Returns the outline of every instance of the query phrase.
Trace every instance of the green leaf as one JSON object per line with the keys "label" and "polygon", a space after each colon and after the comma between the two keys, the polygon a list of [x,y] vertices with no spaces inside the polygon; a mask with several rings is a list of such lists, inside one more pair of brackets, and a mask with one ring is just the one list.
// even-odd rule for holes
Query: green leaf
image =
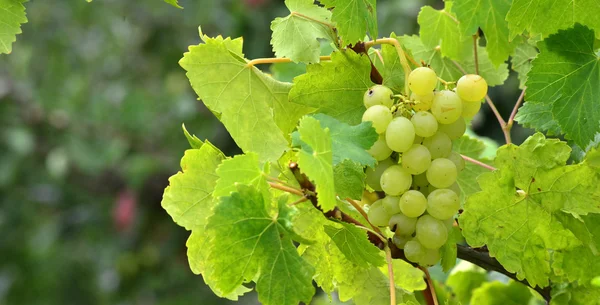
{"label": "green leaf", "polygon": [[541,103],[525,102],[523,106],[520,107],[515,118],[516,121],[524,127],[535,129],[539,131],[545,131],[548,136],[562,134],[562,131],[552,112],[552,105],[545,103]]}
{"label": "green leaf", "polygon": [[261,161],[271,160],[275,161],[287,149],[289,134],[294,128],[299,118],[309,112],[308,108],[288,102],[287,97],[290,88],[290,84],[279,82],[252,66],[248,66],[242,56],[242,43],[241,39],[210,38],[200,34],[206,43],[195,46],[191,46],[180,62],[181,66],[187,71],[187,75],[195,91],[209,109],[218,116],[237,144],[246,152],[257,152]]}
{"label": "green leaf", "polygon": [[289,212],[285,202],[280,202],[278,211],[273,211],[271,203],[266,201],[261,192],[251,187],[240,185],[237,192],[228,197],[222,197],[214,209],[214,214],[209,218],[205,233],[210,234],[209,251],[206,260],[206,270],[204,275],[212,280],[213,289],[227,293],[234,291],[240,284],[255,280],[258,299],[262,304],[295,305],[300,302],[309,303],[315,291],[312,285],[312,279],[315,269],[300,257],[290,238],[290,233],[281,223]]}
{"label": "green leaf", "polygon": [[0,53],[10,54],[12,50],[12,45],[16,40],[16,35],[22,33],[21,28],[21,24],[25,23],[28,21],[26,17],[25,8],[23,4],[25,0],[0,0],[0,20],[3,20],[0,23]]}
{"label": "green leaf", "polygon": [[353,224],[345,223],[340,223],[341,226],[337,226],[325,225],[325,232],[334,242],[338,248],[349,261],[363,268],[367,268],[371,265],[377,267],[385,264],[385,260],[382,255],[383,252],[373,245],[368,239],[366,231],[360,229]]}
{"label": "green leaf", "polygon": [[469,304],[473,291],[487,281],[487,275],[485,270],[470,263],[463,261],[455,268],[447,279],[446,284],[451,288],[453,293],[459,302],[466,305]]}
{"label": "green leaf", "polygon": [[519,305],[528,304],[532,296],[532,295],[527,287],[521,283],[513,281],[511,281],[508,285],[497,281],[485,283],[480,287],[474,290],[470,303],[480,305]]}
{"label": "green leaf", "polygon": [[285,3],[291,14],[283,18],[279,17],[272,21],[271,25],[272,35],[271,44],[277,57],[286,57],[295,62],[314,63],[319,62],[320,46],[318,39],[325,39],[331,41],[336,41],[332,28],[325,24],[330,24],[331,12],[324,8],[314,4],[313,0],[286,0]]}
{"label": "green leaf", "polygon": [[[473,163],[469,162],[465,162],[465,168],[458,175],[457,182],[461,190],[461,204],[464,204],[467,197],[481,190],[475,180],[483,173],[489,172],[489,170]],[[458,153],[475,159],[487,164],[491,165],[492,161],[481,156],[486,148],[484,143],[477,139],[465,135],[453,142],[453,151]]]}
{"label": "green leaf", "polygon": [[362,198],[365,182],[366,175],[362,166],[348,159],[334,166],[333,170],[335,189],[336,192],[340,198],[349,198],[359,200]]}
{"label": "green leaf", "polygon": [[306,65],[302,63],[296,63],[291,62],[287,63],[275,63],[270,66],[270,70],[274,78],[280,81],[285,82],[292,82],[294,78],[305,73],[306,73]]}
{"label": "green leaf", "polygon": [[[478,180],[482,191],[469,197],[459,221],[468,243],[475,248],[487,244],[491,256],[495,257],[509,271],[517,274],[518,279],[525,278],[533,285],[547,286],[551,270],[550,262],[559,258],[559,253],[576,248],[589,239],[589,235],[573,228],[572,220],[581,219],[581,215],[600,212],[600,190],[597,186],[600,182],[597,170],[589,166],[586,162],[574,165],[566,165],[571,150],[566,143],[551,139],[545,139],[542,134],[538,133],[527,139],[520,147],[510,144],[499,149],[495,163],[499,170],[481,175]],[[558,275],[573,272],[567,265],[553,271]]]}
{"label": "green leaf", "polygon": [[454,226],[449,230],[448,241],[442,247],[440,250],[441,258],[441,262],[440,264],[444,272],[448,272],[455,266],[457,258],[457,243],[462,242],[463,238],[460,229]]}
{"label": "green leaf", "polygon": [[[403,93],[404,89],[405,81],[405,74],[399,57],[395,46],[387,44],[383,44],[381,47],[381,54],[384,61],[383,67],[378,69],[382,75],[383,79],[383,85],[387,86],[393,90],[397,93]],[[377,59],[374,59],[374,63],[375,63],[377,67],[381,60]],[[393,33],[391,33],[390,38],[397,38],[397,36]],[[406,53],[410,53],[403,44],[402,46]]]}
{"label": "green leaf", "polygon": [[[539,43],[540,54],[533,60],[531,70],[528,74],[526,98],[527,103],[535,103],[544,104],[546,109],[551,109],[552,115],[566,136],[581,147],[586,147],[600,130],[600,110],[597,106],[600,102],[600,76],[599,59],[593,47],[595,32],[577,24],[574,28],[562,31],[551,36]],[[541,122],[532,119],[526,120],[527,124],[541,130]]]}
{"label": "green leaf", "polygon": [[355,125],[360,123],[364,109],[363,98],[365,91],[373,85],[370,79],[371,64],[369,58],[365,55],[360,55],[351,50],[333,52],[331,61],[307,66],[307,73],[294,78],[294,84],[289,94],[289,100],[294,103],[316,108],[318,112],[326,114],[348,124]]}
{"label": "green leaf", "polygon": [[247,153],[249,154],[235,156],[234,158],[224,160],[217,169],[216,172],[219,177],[215,186],[213,193],[213,197],[229,196],[233,192],[237,191],[236,184],[242,184],[252,186],[259,190],[263,193],[264,198],[270,198],[269,185],[267,184],[266,177],[269,171],[269,166],[268,162],[262,169],[259,165],[258,155],[254,153]]}
{"label": "green leaf", "polygon": [[473,56],[473,44],[471,34],[463,37],[461,34],[458,21],[451,11],[452,2],[445,2],[445,10],[436,10],[429,6],[423,6],[418,16],[418,22],[420,26],[419,34],[424,45],[430,49],[440,46],[442,56],[457,60],[462,60],[467,59]]}
{"label": "green leaf", "polygon": [[[424,273],[419,269],[413,266],[407,262],[403,260],[398,259],[394,259],[392,262],[394,273],[394,281],[395,285],[409,292],[425,290],[427,286],[425,280]],[[387,272],[387,265],[379,268],[383,272]]]}
{"label": "green leaf", "polygon": [[181,165],[182,171],[173,176],[169,180],[169,185],[165,190],[161,204],[164,208],[177,224],[189,230],[204,226],[206,223],[206,218],[210,215],[213,206],[212,197],[212,193],[218,178],[215,172],[220,163],[226,157],[208,141],[199,149],[191,149],[186,151],[184,156],[181,161]]}
{"label": "green leaf", "polygon": [[177,8],[182,9],[184,8],[182,7],[178,4],[178,0],[163,0],[167,3]]}
{"label": "green leaf", "polygon": [[483,31],[486,39],[486,46],[489,53],[490,60],[496,67],[506,61],[520,39],[514,39],[513,35],[509,41],[509,30],[505,19],[511,5],[511,0],[500,1],[488,0],[464,0],[462,1],[456,1],[452,9],[460,22],[463,37],[469,37],[477,33],[479,27]]}
{"label": "green leaf", "polygon": [[[442,57],[440,50],[428,48],[421,41],[417,36],[402,36],[399,39],[406,48],[411,51],[414,59],[418,62],[422,60],[431,66],[436,72],[439,77],[448,81],[456,81],[464,75],[461,70],[448,58]],[[484,77],[489,86],[502,85],[508,76],[508,64],[500,64],[496,69],[490,60],[484,47],[478,47],[479,65],[480,75]],[[474,61],[471,57],[470,59],[458,62],[467,73],[475,73],[475,68]]]}
{"label": "green leaf", "polygon": [[189,133],[185,126],[185,124],[182,124],[182,127],[184,134],[186,137],[191,147],[195,149],[199,149],[204,143],[198,138],[196,136]]}
{"label": "green leaf", "polygon": [[[352,299],[353,303],[357,305],[390,304],[389,287],[389,279],[386,272],[384,273],[379,269],[375,267],[365,269],[363,268],[358,268],[346,270],[346,280],[339,284],[339,299],[344,302]],[[415,305],[419,304],[412,294],[408,294],[402,289],[396,286],[396,300],[397,304]]]}
{"label": "green leaf", "polygon": [[593,287],[579,286],[573,284],[566,286],[562,283],[552,287],[552,305],[600,305],[600,288]]}
{"label": "green leaf", "polygon": [[331,137],[328,129],[322,129],[317,119],[310,117],[306,117],[301,120],[298,128],[298,132],[302,141],[310,148],[310,150],[302,149],[298,152],[298,163],[301,169],[316,185],[317,196],[320,207],[326,212],[334,208],[336,203],[336,196],[333,178]]}
{"label": "green leaf", "polygon": [[332,8],[333,13],[332,20],[336,23],[336,27],[344,45],[354,44],[364,39],[367,30],[372,38],[378,38],[376,0],[323,0],[319,1],[328,8]]}
{"label": "green leaf", "polygon": [[532,60],[537,56],[538,52],[536,48],[532,45],[527,42],[522,42],[516,47],[511,59],[511,68],[518,73],[518,77],[520,82],[520,88],[523,89],[527,80],[527,75],[531,68],[532,64]]}
{"label": "green leaf", "polygon": [[578,1],[564,0],[549,1],[543,0],[513,0],[512,5],[506,17],[511,39],[516,36],[522,33],[526,30],[532,34],[540,34],[544,37],[557,32],[558,30],[572,27],[577,23],[583,24],[597,31],[600,31],[600,19],[597,18],[600,13],[600,2],[593,0],[582,0]]}

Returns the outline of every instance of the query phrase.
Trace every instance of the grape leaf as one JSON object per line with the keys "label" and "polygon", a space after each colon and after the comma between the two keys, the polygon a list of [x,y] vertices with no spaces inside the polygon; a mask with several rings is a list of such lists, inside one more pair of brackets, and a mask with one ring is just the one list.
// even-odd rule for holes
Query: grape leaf
{"label": "grape leaf", "polygon": [[[346,280],[339,284],[339,299],[344,302],[352,299],[353,303],[357,305],[390,304],[389,289],[389,279],[385,273],[375,267],[369,268],[355,268],[346,271]],[[408,293],[399,287],[396,287],[396,300],[397,304],[415,305],[419,304],[416,300],[413,295]]]}
{"label": "grape leaf", "polygon": [[[461,205],[463,205],[467,197],[481,190],[479,186],[474,181],[482,174],[489,171],[489,170],[470,162],[465,162],[465,168],[458,174],[457,182],[461,190]],[[487,164],[492,164],[491,160],[481,157],[485,149],[485,144],[479,140],[465,135],[453,142],[453,151],[458,153],[475,159]]]}
{"label": "grape leaf", "polygon": [[314,4],[313,0],[286,0],[285,3],[291,14],[283,18],[279,17],[274,19],[271,24],[272,35],[271,44],[277,57],[287,57],[295,62],[314,63],[319,62],[320,46],[318,39],[326,39],[330,41],[336,41],[332,28],[324,24],[330,24],[331,12],[324,8]]}
{"label": "grape leaf", "polygon": [[[580,25],[576,25],[573,29],[562,30],[539,43],[540,54],[533,60],[531,70],[528,75],[526,98],[527,103],[540,103],[548,106],[553,116],[566,136],[581,147],[586,147],[600,130],[600,110],[597,106],[600,102],[600,71],[599,58],[593,49],[594,37],[594,32]],[[532,125],[541,122],[531,119],[525,122],[537,129],[541,129],[541,124]],[[523,114],[519,117],[523,119]]]}
{"label": "grape leaf", "polygon": [[367,268],[371,265],[377,267],[385,264],[385,261],[382,255],[382,251],[377,248],[368,240],[366,231],[360,229],[353,224],[345,223],[340,223],[341,226],[337,226],[325,225],[325,233],[331,238],[345,257],[351,262],[363,268]]}
{"label": "grape leaf", "polygon": [[532,45],[526,42],[522,42],[516,47],[511,59],[511,68],[518,73],[518,77],[520,82],[520,88],[523,89],[527,80],[527,75],[531,68],[531,63],[533,59],[537,56],[538,52],[536,48]]}
{"label": "grape leaf", "polygon": [[565,165],[570,155],[570,148],[566,143],[546,138],[539,132],[526,140],[521,146],[507,145],[499,149],[495,163],[499,170],[481,175],[478,180],[482,191],[469,197],[459,221],[466,239],[471,246],[480,247],[486,243],[491,254],[509,271],[517,274],[518,279],[525,278],[533,285],[547,286],[551,271],[550,264],[553,253],[569,250],[581,245],[586,238],[576,231],[569,230],[569,223],[560,218],[600,212],[600,191],[597,187],[600,182],[598,172],[585,162],[574,165]]}
{"label": "grape leaf", "polygon": [[512,0],[499,1],[489,0],[464,0],[460,1],[456,1],[452,9],[460,22],[463,37],[469,37],[476,34],[479,28],[484,32],[486,40],[486,46],[489,53],[489,57],[494,66],[498,66],[507,60],[509,56],[513,51],[519,39],[515,39],[513,35],[509,41],[509,30],[505,19],[510,7]]}
{"label": "grape leaf", "polygon": [[258,155],[254,153],[247,153],[249,154],[235,156],[234,158],[224,160],[217,169],[216,172],[219,177],[213,191],[213,197],[229,196],[231,192],[237,191],[236,184],[242,184],[252,186],[259,190],[263,193],[264,198],[270,198],[269,186],[265,178],[268,174],[269,170],[269,163],[266,163],[262,169],[259,165]]}
{"label": "grape leaf", "polygon": [[572,27],[576,23],[581,23],[599,32],[600,32],[600,21],[597,17],[600,13],[600,2],[593,0],[582,0],[578,1],[564,0],[549,1],[543,0],[513,0],[512,5],[506,16],[511,39],[527,30],[532,34],[541,34],[545,37],[558,31],[558,30]]}
{"label": "grape leaf", "polygon": [[334,208],[336,203],[336,197],[333,177],[331,137],[328,129],[322,129],[318,120],[312,117],[306,117],[301,120],[298,128],[298,132],[302,141],[310,148],[310,152],[302,148],[298,153],[298,163],[301,169],[309,178],[315,182],[318,201],[320,206],[324,211],[328,211]]}
{"label": "grape leaf", "polygon": [[463,261],[455,268],[445,282],[452,290],[458,301],[465,305],[469,304],[473,291],[487,281],[487,276],[485,270],[465,261]]}
{"label": "grape leaf", "polygon": [[[427,286],[425,280],[424,273],[420,269],[416,268],[407,262],[403,260],[399,259],[394,259],[392,262],[394,273],[394,281],[395,285],[409,292],[425,290]],[[379,268],[383,272],[387,272],[387,265]]]}
{"label": "grape leaf", "polygon": [[[403,36],[399,39],[405,47],[411,51],[414,59],[418,62],[422,60],[432,67],[440,78],[450,81],[457,81],[463,74],[461,70],[448,58],[442,57],[440,50],[427,48],[417,36]],[[496,69],[490,60],[484,47],[478,47],[479,65],[480,74],[485,78],[489,86],[502,85],[508,76],[508,64],[500,64]],[[458,62],[467,73],[475,73],[475,68],[474,61],[471,57],[470,59]]]}
{"label": "grape leaf", "polygon": [[0,53],[10,54],[12,51],[12,45],[16,40],[16,35],[22,33],[21,28],[21,24],[25,23],[28,21],[26,17],[25,8],[23,4],[24,0],[0,0],[0,20],[3,20],[0,23]]}
{"label": "grape leaf", "polygon": [[351,50],[333,52],[331,61],[308,65],[306,74],[294,78],[294,84],[289,94],[289,100],[294,103],[317,108],[317,112],[326,114],[346,123],[353,125],[360,123],[365,108],[363,104],[363,96],[366,90],[374,84],[370,79],[371,64],[369,58],[365,55],[360,55]]}
{"label": "grape leaf", "polygon": [[574,284],[566,286],[561,283],[552,287],[552,305],[600,305],[600,288],[582,286],[578,286]]}
{"label": "grape leaf", "polygon": [[552,106],[545,103],[541,103],[525,102],[519,109],[515,118],[515,120],[525,127],[535,129],[539,131],[546,131],[546,135],[558,135],[562,134],[561,129],[552,112]]}
{"label": "grape leaf", "polygon": [[178,4],[178,0],[165,0],[163,1],[177,8],[182,9],[184,8],[182,7]]}
{"label": "grape leaf", "polygon": [[334,166],[333,171],[335,188],[336,192],[340,198],[349,198],[357,200],[361,200],[365,184],[364,182],[366,177],[363,166],[360,165],[348,159]]}
{"label": "grape leaf", "polygon": [[440,45],[442,56],[457,60],[467,59],[473,56],[473,43],[470,35],[463,37],[461,34],[458,21],[451,11],[452,2],[445,2],[445,10],[436,10],[429,6],[423,6],[418,16],[418,22],[420,26],[419,34],[424,45],[429,48],[433,49]]}
{"label": "grape leaf", "polygon": [[[383,79],[383,84],[398,93],[403,92],[405,83],[405,74],[395,46],[387,44],[381,45],[381,54],[384,61],[383,67],[379,67],[380,61],[379,59],[373,60],[376,66],[382,75]],[[395,34],[391,32],[390,38],[398,38]],[[402,45],[402,46],[406,53],[410,54],[410,51],[406,49],[406,47]]]}
{"label": "grape leaf", "polygon": [[191,147],[195,149],[199,149],[204,143],[198,138],[194,135],[190,134],[187,130],[184,123],[183,125],[182,123],[182,127],[184,134],[186,137]]}
{"label": "grape leaf", "polygon": [[288,231],[282,223],[289,212],[286,203],[280,200],[278,210],[272,212],[271,203],[266,201],[259,190],[239,184],[238,191],[227,197],[222,197],[214,209],[214,214],[209,218],[205,233],[211,236],[209,242],[209,252],[206,259],[205,276],[211,279],[215,288],[226,293],[233,291],[243,283],[255,279],[259,302],[263,304],[292,305],[301,302],[309,303],[315,291],[312,285],[312,278],[314,274],[314,268],[299,256],[292,242],[293,232]]}
{"label": "grape leaf", "polygon": [[517,305],[528,304],[532,296],[528,288],[524,285],[518,282],[512,281],[510,283],[506,284],[496,281],[492,282],[484,283],[482,286],[474,290],[470,303],[480,305]]}
{"label": "grape leaf", "polygon": [[270,71],[275,79],[284,82],[292,82],[295,77],[305,73],[306,71],[306,64],[289,62],[287,63],[275,63],[270,66]]}
{"label": "grape leaf", "polygon": [[211,38],[201,35],[205,43],[195,46],[191,46],[180,62],[181,66],[187,71],[187,75],[195,91],[209,109],[219,117],[237,144],[246,152],[252,151],[257,153],[261,161],[271,160],[275,161],[287,149],[289,134],[294,128],[299,118],[309,112],[308,108],[288,102],[287,97],[290,88],[289,84],[276,81],[253,66],[248,66],[242,56],[242,39],[219,38]]}
{"label": "grape leaf", "polygon": [[177,224],[189,230],[204,226],[206,223],[206,219],[211,213],[212,205],[212,193],[217,181],[216,169],[225,157],[220,151],[207,141],[200,149],[194,149],[186,150],[185,154],[181,161],[181,167],[183,171],[169,178],[169,185],[165,190],[161,204],[164,208]]}
{"label": "grape leaf", "polygon": [[333,8],[332,19],[336,23],[336,27],[344,45],[353,44],[364,39],[366,30],[367,30],[372,38],[377,38],[378,34],[376,4],[376,0],[324,0],[319,1],[328,8]]}

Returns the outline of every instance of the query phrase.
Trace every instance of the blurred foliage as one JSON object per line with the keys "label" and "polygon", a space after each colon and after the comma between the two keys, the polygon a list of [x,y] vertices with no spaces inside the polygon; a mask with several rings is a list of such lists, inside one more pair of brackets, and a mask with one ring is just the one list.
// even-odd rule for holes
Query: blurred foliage
{"label": "blurred foliage", "polygon": [[[160,206],[162,192],[188,144],[181,130],[181,122],[201,139],[207,138],[230,156],[240,151],[217,120],[196,98],[178,62],[187,46],[198,43],[198,25],[209,35],[221,33],[226,36],[244,36],[246,58],[272,57],[269,25],[273,17],[288,15],[282,0],[179,0],[182,10],[156,0],[133,1],[97,0],[93,2],[46,0],[26,2],[28,20],[10,55],[0,56],[0,233],[0,304],[204,304],[230,304],[218,298],[188,268],[184,246],[188,233],[176,227]],[[440,7],[441,1],[388,1],[378,1],[381,33],[417,33],[416,17],[419,9],[424,3]],[[476,121],[477,133],[498,135],[494,122],[489,122],[487,113]],[[500,98],[500,111],[509,112],[518,92],[491,92]],[[256,297],[250,293],[240,304],[257,304]],[[320,296],[315,298],[314,304],[328,304],[330,299]]]}

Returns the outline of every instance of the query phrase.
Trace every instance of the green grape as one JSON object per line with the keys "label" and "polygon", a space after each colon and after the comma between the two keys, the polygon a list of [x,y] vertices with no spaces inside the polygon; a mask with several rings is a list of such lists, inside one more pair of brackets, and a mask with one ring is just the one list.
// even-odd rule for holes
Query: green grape
{"label": "green grape", "polygon": [[372,122],[373,127],[379,135],[385,132],[388,125],[392,121],[393,117],[390,109],[382,105],[374,105],[365,111],[362,117],[362,122],[368,121]]}
{"label": "green grape", "polygon": [[487,82],[481,76],[473,74],[468,74],[463,76],[459,79],[457,83],[456,90],[461,99],[471,102],[479,102],[486,96],[488,88]]}
{"label": "green grape", "polygon": [[421,144],[423,140],[423,137],[421,137],[417,135],[416,134],[413,142],[413,144]]}
{"label": "green grape", "polygon": [[425,253],[425,248],[416,240],[409,240],[404,246],[404,253],[407,259],[412,262],[415,263],[419,263],[423,257]]}
{"label": "green grape", "polygon": [[366,184],[374,190],[377,191],[383,191],[380,184],[380,180],[383,173],[389,166],[395,165],[394,161],[390,159],[387,159],[379,162],[374,169],[369,167],[367,168],[366,173]]}
{"label": "green grape", "polygon": [[399,165],[392,165],[385,170],[381,176],[380,182],[382,190],[388,195],[397,196],[402,194],[409,189],[412,183],[412,178],[411,174]]}
{"label": "green grape", "polygon": [[399,152],[404,152],[408,150],[412,145],[414,141],[415,133],[414,127],[410,120],[404,117],[396,117],[390,122],[388,126],[385,134],[386,140],[387,145],[394,151]]}
{"label": "green grape", "polygon": [[410,235],[415,232],[416,225],[417,221],[417,218],[408,217],[401,213],[392,216],[389,220],[388,225],[392,231],[399,235]]}
{"label": "green grape", "polygon": [[401,212],[399,205],[399,199],[401,198],[394,196],[386,196],[385,198],[381,199],[384,207],[389,215],[392,215],[397,214]]}
{"label": "green grape", "polygon": [[388,108],[392,107],[394,101],[393,97],[393,93],[391,89],[385,86],[381,85],[375,85],[367,90],[364,95],[363,100],[365,107],[369,108],[375,105],[382,105]]}
{"label": "green grape", "polygon": [[444,245],[448,238],[448,232],[445,225],[442,221],[436,219],[430,215],[423,215],[417,220],[416,229],[416,236],[418,240],[425,248],[430,249],[437,249]]}
{"label": "green grape", "polygon": [[382,200],[377,200],[371,205],[367,213],[367,215],[369,222],[376,226],[382,227],[388,225],[391,215],[387,213],[383,205]]}
{"label": "green grape", "polygon": [[463,118],[470,119],[474,117],[479,111],[481,107],[481,103],[479,101],[475,102],[470,102],[462,100],[462,106],[463,110],[462,115]]}
{"label": "green grape", "polygon": [[378,161],[381,161],[386,159],[389,158],[393,151],[387,146],[385,138],[385,135],[381,134],[383,135],[379,135],[379,138],[367,152],[372,156]]}
{"label": "green grape", "polygon": [[448,186],[448,189],[453,191],[454,192],[460,197],[461,191],[461,190],[457,182],[453,183],[449,188]]}
{"label": "green grape", "polygon": [[442,221],[446,227],[449,233],[452,229],[453,229],[455,221],[454,217],[450,218],[443,220]]}
{"label": "green grape", "polygon": [[465,161],[462,156],[458,153],[457,152],[453,152],[446,158],[452,161],[455,165],[459,173],[464,169],[466,165]]}
{"label": "green grape", "polygon": [[445,124],[449,124],[454,122],[460,118],[462,114],[462,102],[458,95],[452,91],[447,90],[443,90],[436,93],[432,103],[431,111],[439,123]]}
{"label": "green grape", "polygon": [[410,99],[414,101],[415,101],[415,106],[414,104],[413,109],[416,111],[426,111],[430,109],[434,96],[434,95],[433,91],[425,95],[417,95],[415,92],[411,93]]}
{"label": "green grape", "polygon": [[431,137],[423,139],[423,144],[429,151],[431,155],[432,159],[443,158],[449,156],[452,151],[452,142],[446,134],[440,131]]}
{"label": "green grape", "polygon": [[403,194],[399,201],[399,208],[403,214],[409,217],[419,217],[424,213],[427,208],[427,203],[428,203],[427,199],[421,192],[414,190],[410,190]]}
{"label": "green grape", "polygon": [[441,258],[439,249],[425,249],[424,253],[421,258],[419,262],[420,265],[425,266],[432,266],[436,264],[440,261]]}
{"label": "green grape", "polygon": [[431,155],[429,151],[425,146],[418,144],[414,144],[409,150],[403,153],[401,159],[402,167],[406,169],[409,173],[413,175],[417,175],[425,172],[429,167],[431,163]]}
{"label": "green grape", "polygon": [[427,181],[426,174],[424,173],[421,174],[413,176],[413,186],[423,187],[427,187],[429,184],[428,179]]}
{"label": "green grape", "polygon": [[444,220],[453,217],[457,212],[460,207],[459,197],[454,191],[447,189],[437,189],[429,194],[427,198],[427,212],[432,216],[440,220]]}
{"label": "green grape", "polygon": [[420,67],[411,71],[409,75],[408,80],[410,90],[414,92],[419,95],[426,95],[431,92],[436,88],[438,80],[435,72],[431,69],[427,67]]}
{"label": "green grape", "polygon": [[439,124],[438,130],[446,134],[450,139],[451,140],[455,140],[461,137],[465,133],[466,129],[466,124],[464,119],[459,119],[454,122],[450,124]]}
{"label": "green grape", "polygon": [[420,111],[415,113],[411,119],[411,121],[414,125],[415,133],[418,136],[424,137],[429,137],[433,136],[436,132],[438,128],[438,123],[435,117],[429,112],[424,111]]}
{"label": "green grape", "polygon": [[400,249],[403,249],[406,243],[414,238],[409,235],[401,235],[395,234],[392,240],[395,245]]}
{"label": "green grape", "polygon": [[450,186],[456,182],[457,176],[457,171],[456,167],[454,163],[448,159],[444,158],[439,158],[432,161],[431,165],[426,172],[427,179],[431,185],[437,188],[446,188]]}

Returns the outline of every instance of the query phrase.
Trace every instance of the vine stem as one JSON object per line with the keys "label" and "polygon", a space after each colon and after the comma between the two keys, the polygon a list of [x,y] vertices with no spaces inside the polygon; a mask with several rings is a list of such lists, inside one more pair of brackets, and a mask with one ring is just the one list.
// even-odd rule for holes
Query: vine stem
{"label": "vine stem", "polygon": [[[288,58],[256,58],[258,59],[254,59],[247,62],[246,66],[251,67],[259,64],[263,64],[284,63],[288,63],[292,62],[292,60]],[[331,56],[320,56],[320,61],[327,60],[331,60]]]}
{"label": "vine stem", "polygon": [[512,128],[516,114],[524,99],[526,89],[528,88],[526,86],[522,91],[512,111],[508,121],[506,129],[507,128],[508,128],[510,132],[511,127]]}
{"label": "vine stem", "polygon": [[470,162],[477,165],[490,170],[492,171],[496,170],[496,168],[480,161],[469,157],[461,154],[462,158],[466,161]]}
{"label": "vine stem", "polygon": [[335,30],[335,28],[332,24],[318,20],[309,16],[293,11],[290,15],[294,15],[311,21],[321,24],[329,28],[333,31]]}
{"label": "vine stem", "polygon": [[398,40],[393,38],[382,38],[373,41],[365,42],[364,45],[367,50],[372,46],[378,44],[389,44],[395,47],[399,57],[402,66],[405,73],[405,95],[410,97],[410,90],[408,84],[408,76],[412,70],[408,63],[407,57]]}
{"label": "vine stem", "polygon": [[387,241],[382,235],[374,230],[364,226],[360,225],[355,225],[359,228],[371,233],[375,235],[384,243],[388,242]]}
{"label": "vine stem", "polygon": [[396,305],[396,293],[394,277],[392,258],[390,247],[386,246],[385,249],[387,265],[388,265],[388,271],[390,295],[390,304],[392,305]]}
{"label": "vine stem", "polygon": [[418,268],[424,272],[427,286],[426,292],[427,290],[429,294],[427,297],[431,300],[427,300],[430,305],[439,305],[438,302],[437,297],[433,283],[433,282],[427,268],[419,266]]}
{"label": "vine stem", "polygon": [[478,35],[476,34],[474,35],[473,36],[473,47],[474,55],[475,71],[477,75],[479,75],[479,71],[478,54],[477,43]]}
{"label": "vine stem", "polygon": [[272,182],[268,182],[269,185],[273,188],[277,189],[293,194],[301,196],[305,196],[305,195],[301,190],[293,188],[276,183]]}

